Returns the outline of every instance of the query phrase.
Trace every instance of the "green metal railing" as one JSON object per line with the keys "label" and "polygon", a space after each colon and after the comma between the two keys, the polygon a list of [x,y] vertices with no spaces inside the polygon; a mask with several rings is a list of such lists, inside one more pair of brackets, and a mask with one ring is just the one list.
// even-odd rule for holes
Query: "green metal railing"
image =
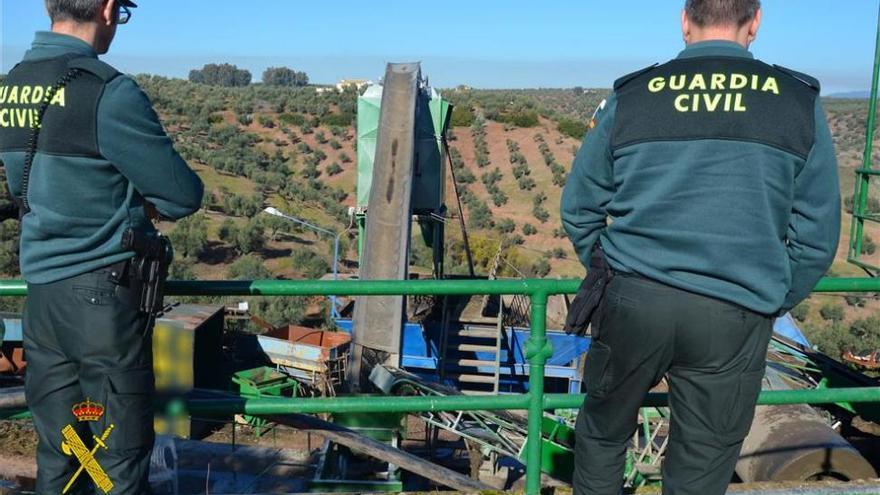
{"label": "green metal railing", "polygon": [[[199,415],[232,414],[270,415],[300,413],[456,411],[463,410],[528,410],[528,439],[526,449],[526,494],[540,493],[542,444],[541,437],[543,412],[548,409],[579,407],[584,399],[584,395],[566,394],[544,394],[544,372],[546,361],[554,352],[546,336],[546,308],[549,295],[576,293],[580,283],[577,279],[559,280],[433,280],[411,281],[170,281],[167,285],[167,294],[181,296],[332,296],[415,295],[525,295],[531,299],[531,329],[525,352],[530,366],[528,393],[517,395],[421,397],[346,397],[327,399],[239,399],[193,400],[186,405],[189,411]],[[776,391],[762,392],[759,404],[822,404],[848,402],[880,402],[880,387],[836,389]],[[880,292],[880,279],[864,278],[822,279],[815,292]],[[21,297],[27,294],[26,283],[19,281],[0,281],[0,297]],[[650,394],[645,401],[647,406],[666,405],[666,394]]]}

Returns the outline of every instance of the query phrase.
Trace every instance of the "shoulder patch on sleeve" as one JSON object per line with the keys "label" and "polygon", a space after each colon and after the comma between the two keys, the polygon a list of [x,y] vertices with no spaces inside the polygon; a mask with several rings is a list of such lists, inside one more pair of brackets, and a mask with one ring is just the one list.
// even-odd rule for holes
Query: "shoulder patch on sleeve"
{"label": "shoulder patch on sleeve", "polygon": [[616,80],[614,84],[614,89],[615,91],[619,89],[626,84],[639,76],[655,68],[660,64],[656,63],[650,66],[631,73],[624,76]]}
{"label": "shoulder patch on sleeve", "polygon": [[106,83],[118,76],[121,73],[111,66],[95,58],[82,57],[71,60],[68,64],[68,67],[80,69],[90,73],[96,76]]}
{"label": "shoulder patch on sleeve", "polygon": [[591,117],[595,119],[606,107],[607,103],[607,99],[603,99],[599,104]]}
{"label": "shoulder patch on sleeve", "polygon": [[778,65],[773,65],[774,68],[798,80],[807,86],[818,92],[820,91],[821,87],[820,82],[815,78],[809,75]]}
{"label": "shoulder patch on sleeve", "polygon": [[597,123],[597,119],[606,107],[607,103],[607,99],[603,99],[597,107],[594,112],[587,126],[588,130],[591,130],[596,127]]}

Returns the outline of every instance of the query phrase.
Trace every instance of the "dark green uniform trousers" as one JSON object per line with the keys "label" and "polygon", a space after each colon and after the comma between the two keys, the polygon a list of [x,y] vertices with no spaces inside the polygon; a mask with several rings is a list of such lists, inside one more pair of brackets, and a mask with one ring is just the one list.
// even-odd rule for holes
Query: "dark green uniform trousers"
{"label": "dark green uniform trousers", "polygon": [[[112,483],[111,495],[151,493],[147,481],[151,451],[154,439],[152,405],[154,386],[152,363],[151,326],[146,315],[138,310],[130,289],[110,282],[110,267],[51,284],[29,284],[24,317],[24,346],[28,365],[26,375],[26,395],[39,438],[37,494],[59,495],[81,465],[76,456],[67,454],[62,447],[62,430],[70,424]],[[98,421],[80,421],[72,412],[73,406],[87,400],[103,405],[104,412]],[[82,471],[68,493],[102,493],[86,471]],[[101,439],[112,425],[107,438],[98,443],[95,438]]]}
{"label": "dark green uniform trousers", "polygon": [[574,491],[578,495],[616,495],[621,492],[626,452],[636,430],[638,412],[647,392],[664,377],[668,377],[671,418],[669,443],[662,468],[664,494],[722,495],[731,480],[743,441],[749,430],[763,378],[773,319],[725,302],[673,288],[633,275],[619,274],[610,282],[601,310],[600,325],[587,356],[585,375],[587,397],[577,418]]}

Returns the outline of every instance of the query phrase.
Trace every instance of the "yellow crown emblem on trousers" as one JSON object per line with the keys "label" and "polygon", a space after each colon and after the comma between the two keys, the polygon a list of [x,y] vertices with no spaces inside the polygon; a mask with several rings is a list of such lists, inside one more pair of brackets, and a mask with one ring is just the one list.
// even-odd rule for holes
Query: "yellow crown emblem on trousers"
{"label": "yellow crown emblem on trousers", "polygon": [[105,411],[104,406],[98,403],[94,402],[87,398],[84,402],[74,404],[71,410],[73,414],[79,422],[93,421],[95,422],[100,420]]}

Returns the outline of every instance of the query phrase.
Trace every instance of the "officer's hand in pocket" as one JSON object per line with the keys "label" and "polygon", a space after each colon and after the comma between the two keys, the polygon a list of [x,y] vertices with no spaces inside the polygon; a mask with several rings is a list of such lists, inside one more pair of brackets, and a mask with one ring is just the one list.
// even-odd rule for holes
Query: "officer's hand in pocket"
{"label": "officer's hand in pocket", "polygon": [[145,201],[144,206],[145,215],[152,221],[159,221],[161,218],[159,213],[155,206],[151,203]]}

